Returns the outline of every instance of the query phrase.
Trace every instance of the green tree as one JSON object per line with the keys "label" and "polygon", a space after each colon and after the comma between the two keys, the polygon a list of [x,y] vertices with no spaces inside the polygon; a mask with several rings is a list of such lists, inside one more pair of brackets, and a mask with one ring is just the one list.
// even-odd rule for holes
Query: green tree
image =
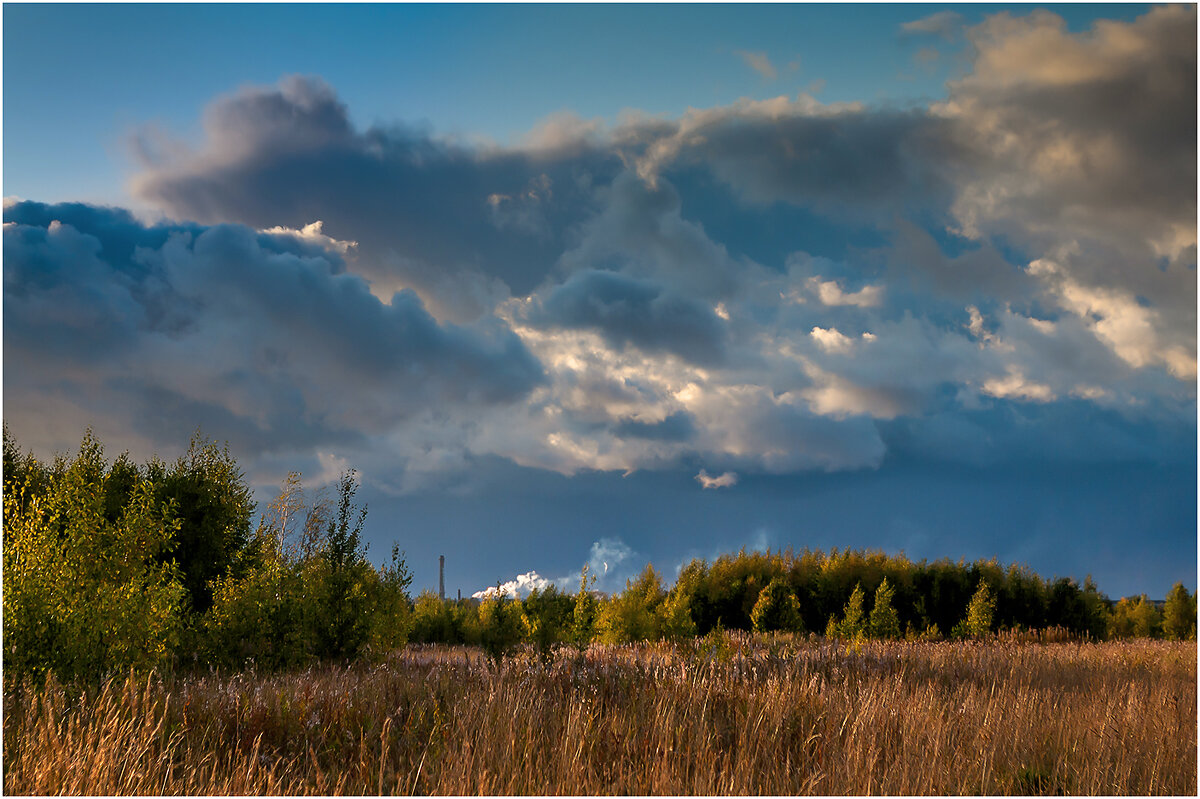
{"label": "green tree", "polygon": [[409,636],[414,643],[462,643],[457,637],[455,624],[450,603],[441,600],[436,593],[430,590],[424,590],[417,597],[412,614]]}
{"label": "green tree", "polygon": [[868,632],[871,638],[895,639],[900,637],[900,625],[897,613],[893,606],[894,591],[885,576],[876,589],[873,606],[868,619]]}
{"label": "green tree", "polygon": [[665,597],[660,578],[652,565],[648,564],[636,580],[627,581],[626,590],[619,595],[609,598],[601,607],[597,626],[600,640],[605,643],[616,644],[647,640],[656,640],[659,636],[656,614],[657,607]]}
{"label": "green tree", "polygon": [[848,639],[854,639],[865,635],[866,629],[865,624],[866,620],[863,606],[865,595],[860,582],[854,588],[844,608],[842,621],[837,625],[837,632],[840,637]]}
{"label": "green tree", "polygon": [[990,633],[996,604],[996,600],[985,581],[981,579],[975,593],[968,604],[967,613],[962,625],[962,633],[968,636],[981,637]]}
{"label": "green tree", "polygon": [[329,520],[319,562],[313,565],[321,603],[317,637],[318,653],[324,657],[341,659],[355,657],[369,638],[368,598],[366,585],[370,569],[361,540],[361,533],[367,514],[367,506],[358,507],[353,503],[358,486],[354,469],[342,473],[337,484],[337,499],[333,517]]}
{"label": "green tree", "polygon": [[406,643],[411,619],[411,600],[408,592],[413,577],[398,546],[393,544],[390,561],[380,568],[377,580],[372,582],[371,601],[372,609],[369,639],[372,649],[380,654],[399,647]]}
{"label": "green tree", "polygon": [[798,632],[804,629],[798,601],[787,580],[781,577],[775,577],[761,591],[751,613],[753,628],[759,632],[771,632],[775,631]]}
{"label": "green tree", "polygon": [[589,574],[589,567],[585,564],[581,571],[580,587],[575,599],[570,638],[576,647],[583,649],[589,645],[594,637],[596,624],[599,613],[599,604],[592,593],[596,581],[595,574]]}
{"label": "green tree", "polygon": [[1163,613],[1143,594],[1135,598],[1131,597],[1123,598],[1117,602],[1113,608],[1109,624],[1109,636],[1116,638],[1157,638],[1162,632]]}
{"label": "green tree", "polygon": [[1162,630],[1165,637],[1174,640],[1180,640],[1194,638],[1196,634],[1197,616],[1196,596],[1190,594],[1182,582],[1177,582],[1167,595],[1163,610]]}
{"label": "green tree", "polygon": [[5,475],[3,530],[3,600],[4,666],[6,679],[53,671],[62,679],[94,679],[114,670],[168,665],[181,636],[184,592],[177,569],[161,556],[171,545],[178,526],[167,509],[156,499],[151,485],[139,475],[128,489],[128,501],[114,520],[109,518],[107,500],[110,472],[99,440],[88,429],[75,457],[48,471],[26,460],[19,475]]}
{"label": "green tree", "polygon": [[203,618],[203,641],[199,644],[207,661],[235,668],[252,661],[258,668],[281,669],[299,666],[311,658],[314,648],[311,627],[306,618],[306,593],[298,565],[277,557],[274,552],[266,554],[238,577],[227,575],[216,580],[213,585],[213,604]]}
{"label": "green tree", "polygon": [[691,594],[677,585],[658,606],[656,613],[658,628],[663,638],[674,641],[693,638],[696,634],[697,629],[691,613]]}
{"label": "green tree", "polygon": [[251,535],[251,519],[254,509],[251,492],[227,446],[220,448],[197,432],[192,438],[187,452],[170,468],[155,458],[147,467],[147,476],[154,486],[157,502],[172,505],[180,525],[169,547],[160,556],[164,564],[173,561],[178,565],[192,610],[202,613],[212,605],[212,582],[227,574],[249,542]]}
{"label": "green tree", "polygon": [[13,509],[23,512],[31,501],[46,494],[52,477],[51,471],[35,457],[31,451],[22,454],[19,446],[5,422],[3,426],[3,494],[6,500],[12,500],[15,504]]}

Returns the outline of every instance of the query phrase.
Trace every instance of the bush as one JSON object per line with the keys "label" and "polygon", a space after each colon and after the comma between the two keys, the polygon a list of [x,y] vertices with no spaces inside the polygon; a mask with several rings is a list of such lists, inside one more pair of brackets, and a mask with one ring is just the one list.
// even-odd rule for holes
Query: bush
{"label": "bush", "polygon": [[1161,611],[1142,594],[1136,598],[1123,598],[1116,603],[1110,615],[1108,633],[1110,637],[1119,639],[1136,638],[1152,638],[1161,636],[1163,616]]}
{"label": "bush", "polygon": [[485,652],[495,660],[500,660],[514,648],[529,637],[530,626],[521,604],[497,590],[488,594],[479,607],[480,642]]}
{"label": "bush", "polygon": [[437,594],[430,590],[423,590],[417,597],[411,616],[409,631],[409,639],[416,643],[461,643],[450,604],[440,599]]}
{"label": "bush", "polygon": [[659,632],[655,610],[665,597],[659,574],[648,564],[636,580],[627,581],[626,590],[619,595],[609,599],[601,606],[597,627],[600,640],[605,643],[618,644],[644,640],[658,640]]}
{"label": "bush", "polygon": [[393,545],[390,564],[383,566],[370,584],[371,604],[372,608],[369,637],[369,647],[376,652],[386,652],[404,645],[407,641],[411,619],[410,599],[407,591],[413,579],[398,545]]}
{"label": "bush", "polygon": [[236,579],[229,577],[218,579],[213,588],[213,605],[203,619],[204,639],[202,646],[208,662],[237,668],[250,661],[263,668],[280,669],[298,666],[311,658],[314,649],[310,622],[305,617],[306,602],[301,573],[295,564],[288,564],[277,558],[271,558]]}
{"label": "bush", "polygon": [[529,622],[531,630],[530,636],[532,641],[542,655],[548,655],[555,645],[562,642],[569,634],[574,614],[575,600],[570,596],[559,591],[553,584],[542,590],[534,589],[522,603],[525,614]]}

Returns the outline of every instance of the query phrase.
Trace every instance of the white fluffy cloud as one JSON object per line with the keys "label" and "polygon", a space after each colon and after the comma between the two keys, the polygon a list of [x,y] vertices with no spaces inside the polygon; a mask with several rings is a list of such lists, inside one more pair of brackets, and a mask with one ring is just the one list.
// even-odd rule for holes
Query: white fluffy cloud
{"label": "white fluffy cloud", "polygon": [[703,469],[694,477],[701,485],[705,489],[717,489],[731,487],[737,484],[738,480],[738,475],[734,472],[725,472],[717,476],[711,476]]}

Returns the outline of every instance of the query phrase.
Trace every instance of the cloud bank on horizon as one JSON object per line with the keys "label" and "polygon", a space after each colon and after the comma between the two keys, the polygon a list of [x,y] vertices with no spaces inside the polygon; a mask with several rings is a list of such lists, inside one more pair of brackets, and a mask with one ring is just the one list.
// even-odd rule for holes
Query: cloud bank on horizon
{"label": "cloud bank on horizon", "polygon": [[[393,494],[421,490],[490,456],[561,473],[702,468],[695,488],[737,491],[738,475],[870,469],[897,453],[946,462],[1194,460],[1196,403],[1196,8],[1168,5],[1129,23],[1101,21],[1077,34],[1050,12],[994,16],[969,29],[943,12],[905,27],[904,35],[966,36],[974,62],[938,102],[912,109],[820,102],[805,94],[693,110],[676,119],[631,112],[612,126],[559,114],[514,146],[471,145],[400,124],[356,128],[334,88],[310,76],[217,97],[205,112],[203,141],[195,147],[143,132],[132,191],[164,216],[150,223],[120,209],[7,200],[4,209],[4,414],[23,442],[45,452],[70,448],[86,423],[106,439],[149,452],[185,440],[196,425],[248,454],[251,479],[274,481],[271,464],[346,459],[370,483]],[[744,62],[769,78],[775,67],[745,51]],[[1151,438],[1128,435],[1128,420],[1158,432]]]}

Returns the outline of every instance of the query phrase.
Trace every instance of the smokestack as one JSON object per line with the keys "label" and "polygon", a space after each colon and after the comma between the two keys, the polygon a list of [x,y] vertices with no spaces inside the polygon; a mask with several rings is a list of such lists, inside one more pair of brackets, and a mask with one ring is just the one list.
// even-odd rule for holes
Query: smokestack
{"label": "smokestack", "polygon": [[444,592],[444,563],[445,559],[444,555],[439,555],[439,599],[444,601],[445,597]]}

